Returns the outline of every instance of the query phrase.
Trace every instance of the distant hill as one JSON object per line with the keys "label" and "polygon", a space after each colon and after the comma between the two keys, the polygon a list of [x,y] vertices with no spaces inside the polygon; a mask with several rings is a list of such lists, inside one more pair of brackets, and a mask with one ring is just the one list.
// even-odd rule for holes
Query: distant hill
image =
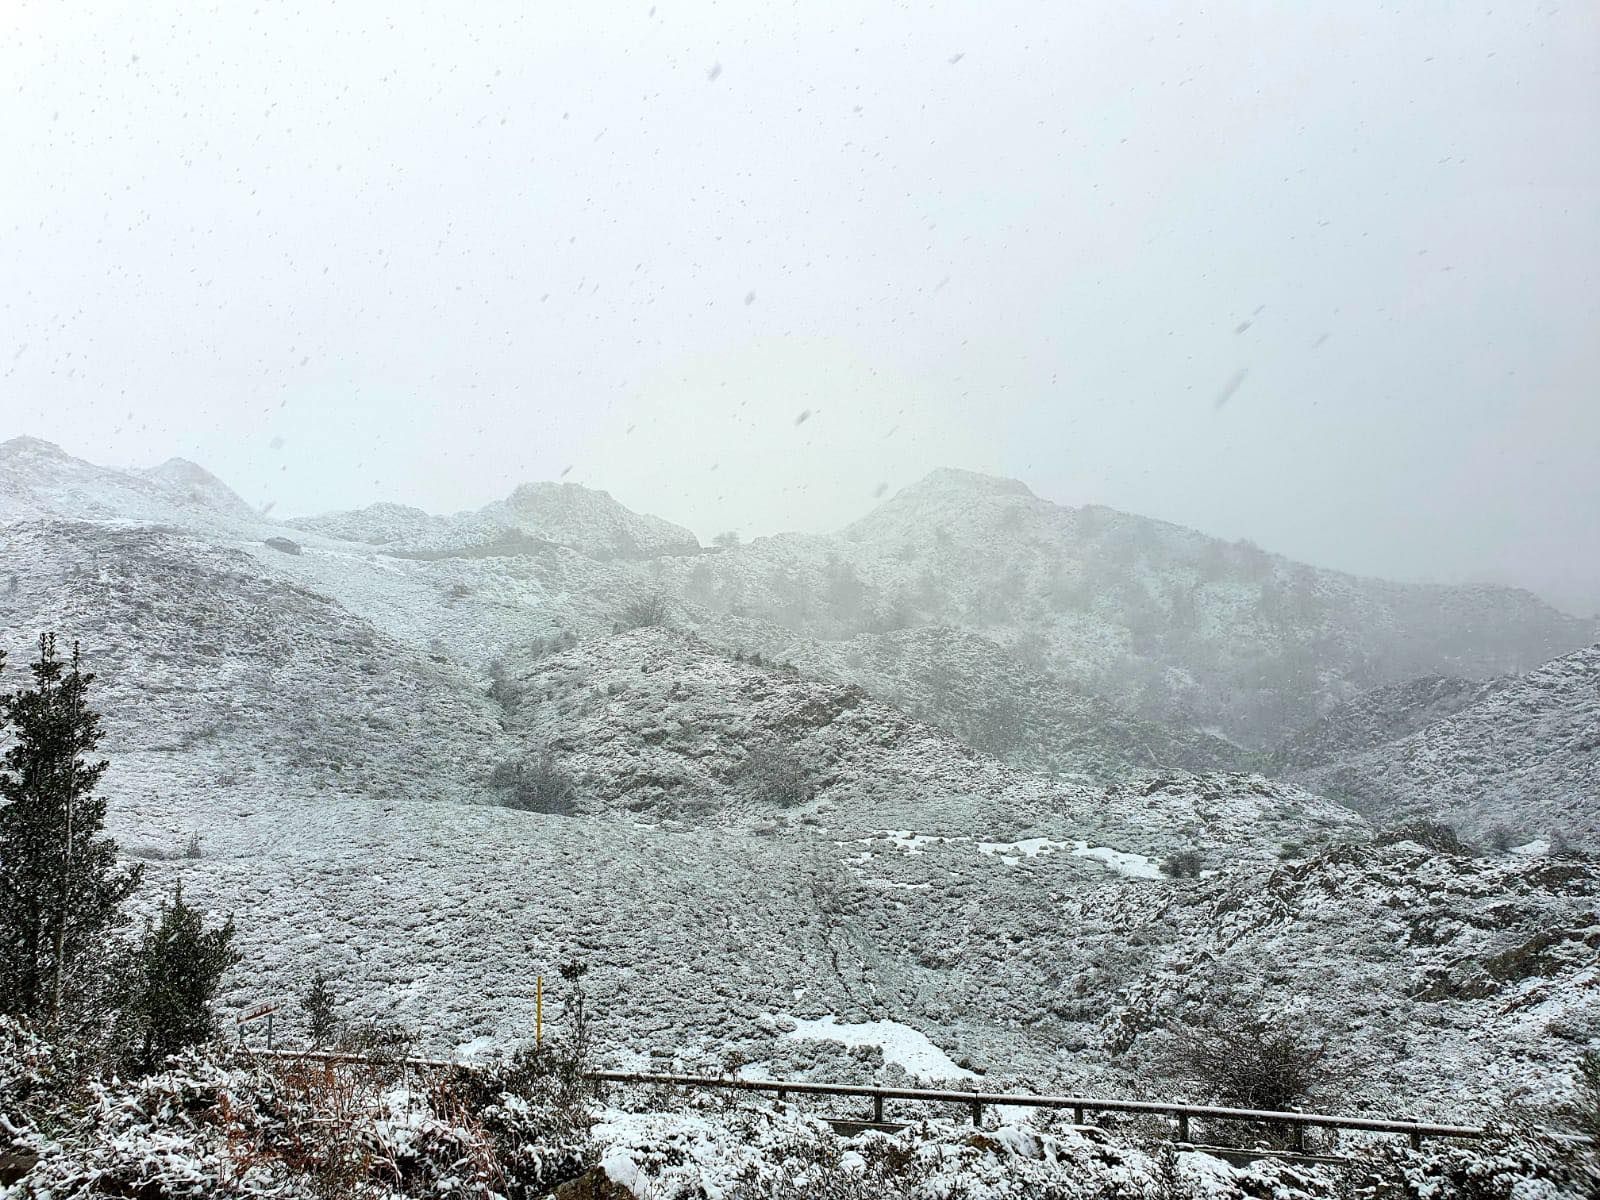
{"label": "distant hill", "polygon": [[1433,675],[1380,687],[1337,705],[1317,721],[1286,739],[1273,752],[1269,761],[1274,770],[1284,773],[1298,772],[1343,759],[1401,739],[1476,702],[1494,683]]}
{"label": "distant hill", "polygon": [[1469,702],[1410,733],[1365,749],[1356,743],[1348,754],[1313,758],[1310,765],[1288,769],[1287,777],[1306,787],[1338,799],[1381,821],[1423,818],[1449,823],[1476,837],[1500,834],[1522,843],[1539,838],[1565,838],[1592,848],[1600,848],[1600,644],[1552,660],[1524,676],[1497,680],[1471,694]]}
{"label": "distant hill", "polygon": [[19,437],[0,443],[0,521],[49,516],[79,519],[148,521],[205,527],[254,521],[256,514],[239,496],[203,468],[177,457],[148,470],[124,471],[99,467],[68,455],[53,443],[30,437]]}
{"label": "distant hill", "polygon": [[979,633],[1080,692],[1104,698],[1153,721],[1215,730],[1248,746],[1267,747],[1344,701],[1377,686],[1432,673],[1478,678],[1526,670],[1593,637],[1592,623],[1563,615],[1525,591],[1497,587],[1408,585],[1365,579],[1295,563],[1242,542],[1228,543],[1184,528],[1095,506],[1069,509],[1040,499],[1020,483],[946,469],[904,490],[834,537],[781,535],[713,555],[671,563],[666,577],[689,600],[731,614],[771,621],[825,641],[935,624]]}
{"label": "distant hill", "polygon": [[[364,509],[293,520],[289,525],[342,540],[380,546],[394,553],[438,557],[535,552],[539,542],[567,547],[594,558],[640,560],[657,556],[700,553],[700,545],[691,531],[654,517],[632,513],[605,492],[571,484],[536,483],[520,485],[508,498],[474,512],[444,518],[396,504],[377,504]],[[507,534],[523,535],[523,542]]]}

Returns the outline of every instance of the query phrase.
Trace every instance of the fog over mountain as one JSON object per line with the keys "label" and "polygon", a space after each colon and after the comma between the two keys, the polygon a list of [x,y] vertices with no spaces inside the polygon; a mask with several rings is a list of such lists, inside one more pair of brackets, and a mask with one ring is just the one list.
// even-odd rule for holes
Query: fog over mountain
{"label": "fog over mountain", "polygon": [[1600,458],[1598,158],[1589,152],[1600,16],[1588,5],[1437,10],[1361,3],[1327,14],[1226,4],[1203,12],[1005,0],[997,6],[625,4],[556,12],[418,3],[403,13],[363,0],[313,15],[269,6],[146,17],[138,4],[104,13],[31,3],[0,12],[0,159],[9,164],[0,265],[0,433],[42,432],[91,460],[129,465],[181,454],[226,476],[249,502],[296,516],[390,500],[444,512],[483,506],[531,478],[580,480],[698,532],[830,531],[940,465],[1024,479],[1043,497],[1139,512],[1352,573],[1445,583],[1491,581],[1532,587],[1574,613],[1600,612]]}
{"label": "fog over mountain", "polygon": [[0,1200],[1595,1200],[1600,1188],[1600,6],[756,0],[78,6],[23,0],[0,10]]}

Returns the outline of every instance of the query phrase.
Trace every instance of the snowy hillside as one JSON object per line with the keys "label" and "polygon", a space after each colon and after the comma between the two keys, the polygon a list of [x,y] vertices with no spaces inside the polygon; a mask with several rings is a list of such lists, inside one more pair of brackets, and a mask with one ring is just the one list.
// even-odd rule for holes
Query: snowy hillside
{"label": "snowy hillside", "polygon": [[1226,543],[1183,528],[1094,506],[1067,508],[1039,499],[1019,483],[956,471],[936,471],[834,537],[782,535],[702,559],[672,563],[671,578],[688,599],[737,615],[769,619],[811,636],[832,639],[930,624],[955,626],[979,633],[1074,687],[1170,724],[1220,728],[1227,736],[1253,746],[1273,742],[1321,715],[1331,706],[1380,684],[1441,672],[1474,677],[1524,670],[1590,639],[1593,624],[1564,616],[1526,593],[1504,588],[1404,585],[1361,579],[1292,562],[1243,543]]}
{"label": "snowy hillside", "polygon": [[1285,772],[1301,771],[1401,739],[1472,704],[1494,684],[1443,676],[1427,676],[1378,688],[1334,707],[1323,717],[1287,739],[1274,750],[1269,760],[1274,770]]}
{"label": "snowy hillside", "polygon": [[292,526],[342,540],[382,546],[398,554],[461,556],[516,548],[517,542],[508,534],[521,534],[533,541],[565,546],[593,558],[638,560],[661,555],[696,554],[702,549],[692,532],[655,517],[636,514],[616,502],[608,493],[572,484],[532,483],[519,486],[511,496],[474,512],[439,518],[402,505],[379,504],[360,510],[294,520]]}
{"label": "snowy hillside", "polygon": [[770,656],[795,663],[807,674],[855,683],[903,711],[951,731],[971,745],[1016,766],[1053,775],[1116,778],[1130,766],[1196,770],[1239,769],[1251,757],[1238,746],[1222,738],[1196,730],[1139,719],[1110,702],[1071,690],[1054,676],[985,637],[960,629],[931,626],[833,641],[787,637],[768,640]]}
{"label": "snowy hillside", "polygon": [[[527,1035],[534,977],[575,956],[588,960],[606,1061],[719,1069],[732,1051],[769,1072],[897,1080],[945,1072],[1047,1087],[1199,1096],[1159,1055],[1203,1011],[1232,1018],[1317,1004],[1363,1081],[1340,1105],[1451,1116],[1479,1092],[1557,1089],[1595,1019],[1591,865],[1553,851],[1479,858],[1374,838],[1374,824],[1311,789],[1249,773],[1250,755],[1204,725],[1261,737],[1395,672],[1502,672],[1575,632],[1566,620],[1513,591],[1409,588],[1330,575],[1107,509],[1060,509],[1005,481],[941,472],[835,538],[788,536],[699,553],[686,532],[627,512],[601,493],[543,485],[459,519],[389,505],[289,525],[253,515],[211,478],[181,463],[146,473],[103,471],[34,441],[4,447],[0,642],[20,667],[42,628],[82,640],[108,730],[110,831],[150,868],[143,908],[175,877],[197,904],[237,914],[244,961],[227,979],[227,1006],[290,996],[317,966],[329,971],[349,1016],[404,1021],[438,1050],[495,1045]],[[1477,803],[1463,781],[1513,781],[1571,829],[1593,819],[1594,650],[1489,688],[1445,719],[1385,745],[1418,711],[1448,711],[1459,689],[1431,682],[1357,707],[1299,745],[1305,783],[1399,814]],[[1383,782],[1378,801],[1345,785]]]}
{"label": "snowy hillside", "polygon": [[1384,1079],[1397,1091],[1466,1068],[1486,1093],[1527,1102],[1548,1098],[1550,1064],[1573,1059],[1600,1034],[1600,1011],[1589,1000],[1600,980],[1600,932],[1592,907],[1600,875],[1594,863],[1466,854],[1404,838],[1376,845],[1340,847],[1278,868],[1247,893],[1225,883],[1172,916],[1184,926],[1139,983],[1126,990],[1104,1024],[1108,1043],[1154,1060],[1169,1046],[1168,1035],[1145,1032],[1193,1024],[1218,1003],[1285,1005],[1312,1030],[1332,1037],[1367,1086]]}
{"label": "snowy hillside", "polygon": [[1592,848],[1600,843],[1600,644],[1553,660],[1522,677],[1496,681],[1477,692],[1470,704],[1398,740],[1290,774],[1302,784],[1385,820],[1421,817],[1448,822],[1467,832],[1521,842],[1557,838]]}
{"label": "snowy hillside", "polygon": [[295,777],[300,787],[328,787],[373,797],[460,798],[475,794],[504,743],[495,708],[459,670],[380,633],[327,598],[264,572],[251,557],[159,529],[37,520],[5,526],[6,563],[15,583],[0,589],[0,642],[18,669],[27,664],[38,632],[54,629],[82,644],[86,665],[100,676],[97,701],[106,718],[106,752],[125,766],[135,759],[153,778],[206,763],[224,793],[227,780],[280,772]]}
{"label": "snowy hillside", "polygon": [[177,458],[144,471],[121,471],[95,466],[66,454],[54,444],[33,437],[17,437],[0,444],[0,522],[47,515],[78,519],[151,521],[214,529],[255,522],[254,511],[224,484],[201,467]]}

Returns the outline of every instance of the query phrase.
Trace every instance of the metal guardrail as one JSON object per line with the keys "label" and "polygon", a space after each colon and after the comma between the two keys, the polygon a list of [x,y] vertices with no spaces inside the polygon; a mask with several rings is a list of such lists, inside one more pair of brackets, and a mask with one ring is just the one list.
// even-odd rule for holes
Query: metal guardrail
{"label": "metal guardrail", "polygon": [[[1482,1127],[1295,1111],[1260,1110],[1117,1098],[889,1087],[782,1080],[758,1080],[716,1076],[681,1075],[598,1070],[585,1076],[593,1082],[713,1090],[717,1089],[772,1093],[780,1103],[791,1095],[846,1096],[871,1100],[871,1124],[883,1124],[888,1100],[965,1105],[975,1125],[981,1124],[984,1108],[1005,1106],[1072,1111],[1075,1124],[1083,1125],[1088,1114],[1099,1112],[1145,1113],[1175,1119],[1179,1143],[1191,1143],[1191,1120],[1272,1124],[1293,1129],[1296,1147],[1301,1146],[1305,1128],[1323,1128],[1406,1135],[1415,1148],[1426,1138],[1482,1138],[1489,1132]],[[474,1068],[474,1064],[410,1056],[392,1057],[346,1052],[246,1049],[247,1053],[278,1059],[370,1065],[386,1065],[431,1070]]]}
{"label": "metal guardrail", "polygon": [[1191,1119],[1284,1125],[1294,1129],[1297,1146],[1308,1126],[1407,1135],[1415,1148],[1424,1137],[1481,1138],[1488,1132],[1480,1127],[1290,1111],[1260,1110],[1098,1097],[1038,1095],[783,1081],[751,1080],[709,1076],[687,1076],[633,1072],[595,1071],[586,1077],[600,1082],[772,1092],[781,1103],[789,1094],[852,1096],[872,1099],[874,1123],[883,1123],[885,1101],[894,1100],[967,1105],[975,1124],[980,1124],[984,1107],[998,1106],[1072,1110],[1075,1124],[1083,1124],[1087,1114],[1095,1112],[1132,1112],[1169,1116],[1178,1122],[1178,1142],[1189,1143]]}

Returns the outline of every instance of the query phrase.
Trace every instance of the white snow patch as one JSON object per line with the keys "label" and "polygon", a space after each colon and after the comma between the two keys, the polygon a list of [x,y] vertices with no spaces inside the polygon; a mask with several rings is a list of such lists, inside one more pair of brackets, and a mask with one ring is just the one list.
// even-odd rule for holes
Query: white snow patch
{"label": "white snow patch", "polygon": [[1076,842],[1072,852],[1075,856],[1095,859],[1117,873],[1133,878],[1146,879],[1163,879],[1158,861],[1148,856],[1115,850],[1111,848],[1090,846],[1085,842]]}
{"label": "white snow patch", "polygon": [[948,1079],[976,1079],[975,1074],[958,1066],[921,1031],[891,1020],[883,1020],[841,1025],[833,1015],[814,1020],[793,1018],[795,1029],[784,1034],[785,1038],[836,1041],[848,1046],[879,1046],[886,1061],[898,1064],[918,1081],[927,1082]]}
{"label": "white snow patch", "polygon": [[881,840],[887,840],[900,849],[911,855],[922,855],[924,846],[942,844],[953,839],[937,835],[921,834],[911,830],[885,830],[860,840],[869,844]]}
{"label": "white snow patch", "polygon": [[[978,842],[978,848],[982,854],[999,854],[1005,865],[1017,865],[1022,857],[1034,858],[1040,855],[1067,848],[1071,844],[1064,842],[1058,842],[1046,837],[1035,837],[1012,842]],[[1007,854],[1006,850],[1014,853]]]}
{"label": "white snow patch", "polygon": [[500,1044],[498,1039],[490,1035],[484,1035],[455,1046],[454,1054],[458,1062],[475,1062],[492,1055],[498,1048]]}
{"label": "white snow patch", "polygon": [[1011,842],[978,842],[978,849],[985,854],[998,854],[1006,865],[1016,866],[1023,857],[1033,858],[1060,850],[1069,850],[1072,855],[1096,860],[1111,870],[1128,877],[1143,879],[1159,879],[1163,877],[1157,860],[1147,856],[1100,846],[1091,846],[1086,841],[1066,842],[1056,841],[1046,837],[1034,837]]}

